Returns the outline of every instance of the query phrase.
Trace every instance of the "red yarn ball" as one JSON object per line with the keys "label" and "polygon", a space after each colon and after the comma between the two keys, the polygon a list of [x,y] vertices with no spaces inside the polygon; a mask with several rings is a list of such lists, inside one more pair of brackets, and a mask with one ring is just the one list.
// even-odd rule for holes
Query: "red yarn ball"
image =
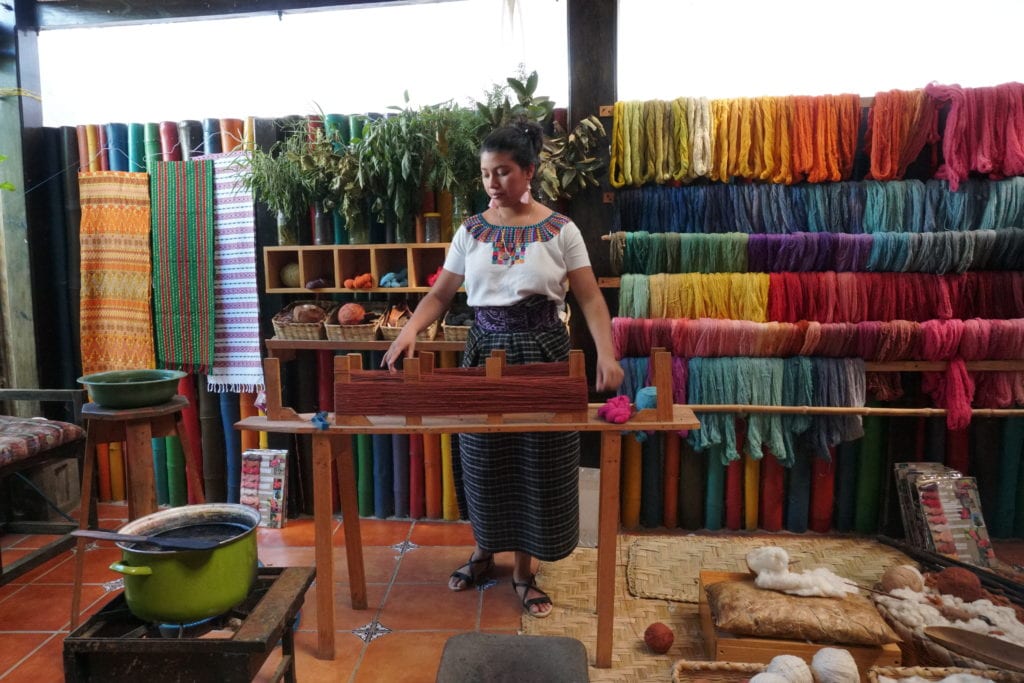
{"label": "red yarn ball", "polygon": [[644,640],[649,649],[658,654],[664,654],[670,649],[674,641],[674,633],[668,626],[661,622],[657,622],[650,625],[645,631],[644,636]]}

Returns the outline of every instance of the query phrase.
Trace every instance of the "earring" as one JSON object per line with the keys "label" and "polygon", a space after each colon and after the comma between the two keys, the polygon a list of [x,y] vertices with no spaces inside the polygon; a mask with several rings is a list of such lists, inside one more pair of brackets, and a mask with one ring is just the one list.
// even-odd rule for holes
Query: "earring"
{"label": "earring", "polygon": [[527,191],[525,191],[520,200],[521,203],[525,205],[530,203],[530,193],[528,189]]}

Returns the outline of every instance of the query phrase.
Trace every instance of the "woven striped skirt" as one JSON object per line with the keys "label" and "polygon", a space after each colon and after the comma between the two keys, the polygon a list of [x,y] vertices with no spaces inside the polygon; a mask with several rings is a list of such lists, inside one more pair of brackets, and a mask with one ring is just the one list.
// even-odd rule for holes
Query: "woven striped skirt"
{"label": "woven striped skirt", "polygon": [[[544,561],[555,561],[568,556],[577,546],[579,534],[578,478],[580,455],[579,432],[543,432],[539,433],[459,434],[459,453],[453,460],[460,511],[471,522],[478,545],[485,552],[522,551]],[[475,325],[470,330],[463,358],[463,367],[483,365],[492,349],[504,349],[509,364],[565,361],[568,357],[569,339],[564,326],[553,330],[522,332],[488,332]]]}

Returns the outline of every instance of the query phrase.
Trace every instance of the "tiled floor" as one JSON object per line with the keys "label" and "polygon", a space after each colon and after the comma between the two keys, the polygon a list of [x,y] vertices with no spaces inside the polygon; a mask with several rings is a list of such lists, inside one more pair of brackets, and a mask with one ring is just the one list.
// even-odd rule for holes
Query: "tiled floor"
{"label": "tiled floor", "polygon": [[[336,658],[332,661],[315,660],[316,628],[315,584],[307,593],[296,640],[298,680],[409,683],[433,682],[446,639],[457,633],[476,630],[497,633],[516,633],[521,625],[521,608],[509,585],[512,567],[511,554],[497,556],[496,582],[486,589],[453,593],[446,588],[447,576],[469,556],[473,542],[469,527],[466,523],[365,519],[361,521],[369,606],[367,610],[352,610],[348,604],[347,568],[340,520],[334,530]],[[46,683],[63,681],[62,644],[68,633],[73,564],[72,553],[67,552],[0,588],[0,681],[7,683]],[[269,566],[313,565],[313,528],[311,519],[291,520],[283,530],[260,529],[258,539],[260,561]],[[118,575],[107,568],[122,552],[110,543],[100,542],[87,556],[83,605],[89,607],[84,618],[98,610],[116,595]],[[4,563],[8,563],[49,537],[5,535],[1,537]],[[124,505],[100,505],[101,527],[116,528],[128,516]],[[280,657],[272,655],[257,680],[266,681]]]}

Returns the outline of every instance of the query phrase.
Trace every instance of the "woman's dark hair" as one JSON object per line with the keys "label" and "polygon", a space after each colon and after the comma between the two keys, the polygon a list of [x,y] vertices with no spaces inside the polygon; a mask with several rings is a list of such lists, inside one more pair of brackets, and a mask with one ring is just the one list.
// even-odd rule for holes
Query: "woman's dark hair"
{"label": "woman's dark hair", "polygon": [[524,169],[532,165],[539,165],[539,156],[543,143],[543,131],[539,124],[531,121],[521,121],[495,129],[485,137],[481,145],[480,152],[500,152],[509,153],[517,164]]}

